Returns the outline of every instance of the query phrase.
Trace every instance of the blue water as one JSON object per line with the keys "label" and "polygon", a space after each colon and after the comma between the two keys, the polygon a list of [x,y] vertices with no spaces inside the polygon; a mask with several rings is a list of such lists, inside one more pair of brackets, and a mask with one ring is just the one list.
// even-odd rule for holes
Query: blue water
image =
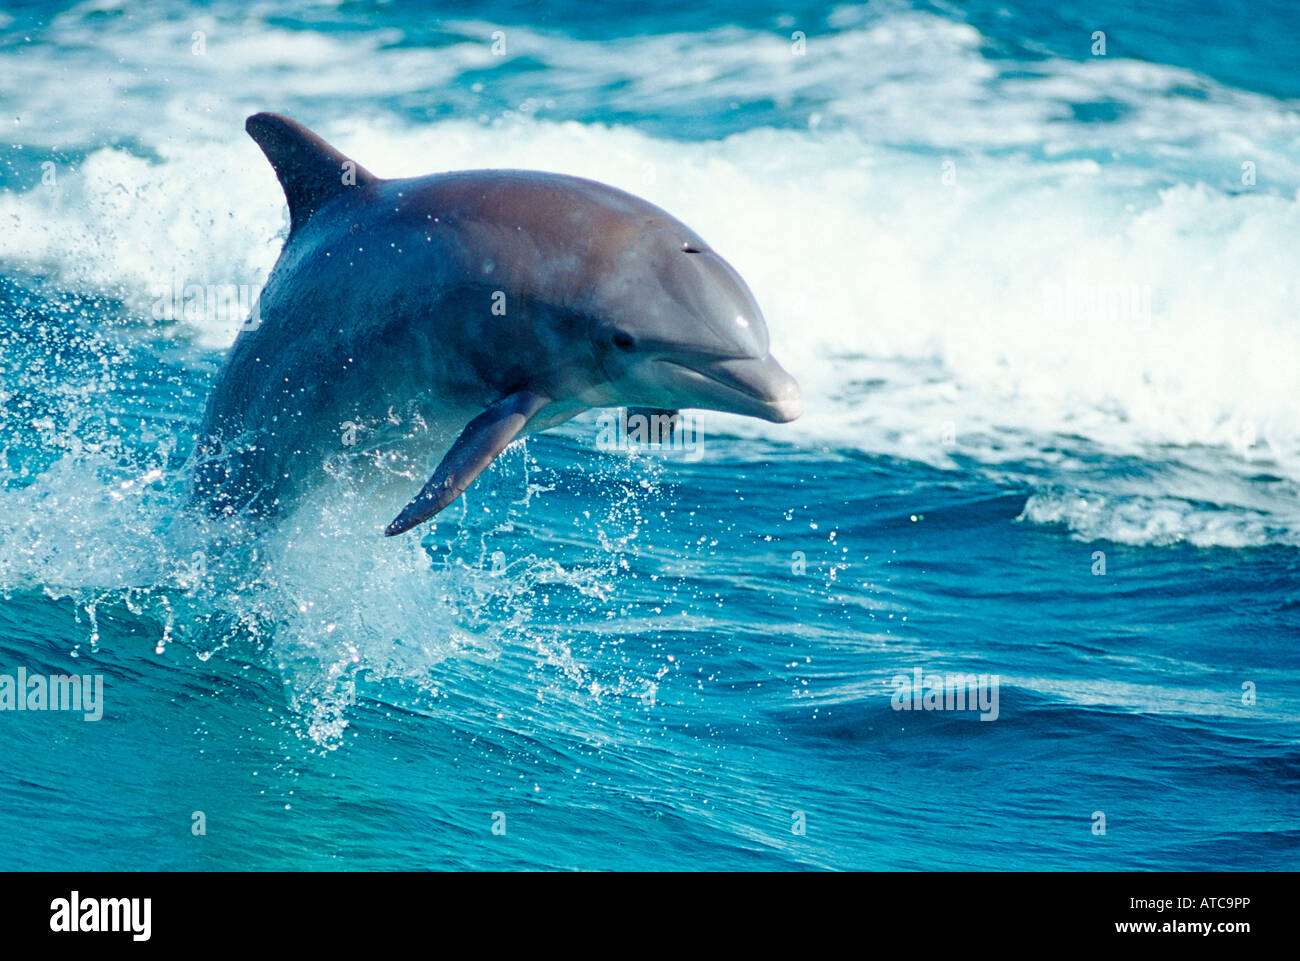
{"label": "blue water", "polygon": [[[0,869],[460,868],[1293,869],[1300,866],[1300,426],[1300,290],[1300,33],[1289,5],[1015,3],[752,4],[726,14],[696,3],[573,5],[459,4],[438,17],[416,3],[7,4],[0,12],[0,482],[0,672],[103,674],[105,716],[0,712]],[[177,284],[259,289],[288,227],[278,186],[241,122],[267,108],[305,121],[382,176],[481,166],[533,167],[591,176],[643,195],[689,222],[748,279],[767,315],[775,354],[802,382],[808,413],[790,426],[705,415],[698,458],[598,451],[590,416],[514,447],[421,537],[385,539],[361,520],[366,490],[343,466],[325,473],[301,508],[274,525],[201,523],[184,512],[185,467],[208,390],[243,318],[236,298],[176,316],[157,307]],[[998,715],[894,710],[892,678],[914,671],[998,675]]]}

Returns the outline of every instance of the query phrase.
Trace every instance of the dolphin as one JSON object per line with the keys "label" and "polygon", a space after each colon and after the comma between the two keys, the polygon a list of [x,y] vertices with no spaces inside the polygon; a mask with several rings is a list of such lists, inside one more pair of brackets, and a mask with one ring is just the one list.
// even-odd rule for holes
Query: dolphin
{"label": "dolphin", "polygon": [[286,505],[358,431],[373,450],[402,449],[407,457],[439,459],[431,477],[383,531],[389,536],[406,532],[446,508],[515,438],[553,427],[592,407],[636,407],[670,414],[696,407],[788,423],[803,412],[799,387],[771,355],[765,318],[740,275],[691,229],[650,203],[610,186],[578,177],[527,170],[470,170],[399,179],[379,178],[292,119],[262,112],[247,119],[246,130],[268,158],[287,198],[290,225],[283,249],[209,396],[191,465],[191,496],[213,514],[272,513]]}

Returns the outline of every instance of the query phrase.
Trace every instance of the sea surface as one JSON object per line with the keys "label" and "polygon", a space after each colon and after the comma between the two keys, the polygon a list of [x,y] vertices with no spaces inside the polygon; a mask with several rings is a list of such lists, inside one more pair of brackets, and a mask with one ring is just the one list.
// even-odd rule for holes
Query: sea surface
{"label": "sea surface", "polygon": [[[0,710],[0,869],[1297,869],[1300,849],[1300,25],[1292,3],[1154,2],[809,3],[359,3],[3,2],[0,29],[0,673],[102,675],[104,716]],[[347,470],[327,470],[301,507],[272,525],[200,523],[184,509],[186,468],[208,390],[288,230],[280,187],[241,124],[262,109],[294,116],[384,177],[475,167],[528,167],[587,176],[636,192],[686,221],[745,276],[766,313],[775,355],[800,379],[808,412],[789,426],[701,414],[695,451],[601,451],[592,415],[516,445],[422,536],[380,537]],[[900,680],[978,674],[998,701],[993,712],[898,709]]]}

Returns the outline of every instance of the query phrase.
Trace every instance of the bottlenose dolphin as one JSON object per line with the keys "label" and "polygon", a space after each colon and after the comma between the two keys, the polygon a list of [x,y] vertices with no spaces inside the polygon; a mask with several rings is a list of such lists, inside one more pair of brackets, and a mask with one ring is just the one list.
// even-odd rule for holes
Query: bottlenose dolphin
{"label": "bottlenose dolphin", "polygon": [[427,483],[384,530],[397,535],[432,517],[457,498],[513,439],[562,423],[590,407],[636,406],[666,412],[698,407],[788,423],[803,411],[797,383],[770,355],[768,331],[757,303],[739,274],[691,230],[659,208],[613,187],[577,177],[524,170],[460,171],[406,179],[384,179],[370,173],[297,122],[263,112],[248,118],[245,128],[267,156],[286,194],[290,223],[288,237],[246,327],[240,332],[209,397],[192,464],[191,494],[214,513],[274,512],[320,471],[349,429],[378,450],[384,444],[439,463]]}

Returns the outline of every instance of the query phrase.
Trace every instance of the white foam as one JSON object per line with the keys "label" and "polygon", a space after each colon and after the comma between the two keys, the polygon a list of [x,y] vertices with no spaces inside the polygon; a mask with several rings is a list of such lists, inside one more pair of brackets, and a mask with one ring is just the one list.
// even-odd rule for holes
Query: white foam
{"label": "white foam", "polygon": [[1300,511],[1288,518],[1275,518],[1257,511],[1196,506],[1187,501],[1173,498],[1133,497],[1118,499],[1095,494],[1065,493],[1044,493],[1031,496],[1018,520],[1039,524],[1065,526],[1080,541],[1108,541],[1133,545],[1162,545],[1186,543],[1199,547],[1245,548],[1277,543],[1300,547],[1300,536],[1295,525],[1300,518]]}

